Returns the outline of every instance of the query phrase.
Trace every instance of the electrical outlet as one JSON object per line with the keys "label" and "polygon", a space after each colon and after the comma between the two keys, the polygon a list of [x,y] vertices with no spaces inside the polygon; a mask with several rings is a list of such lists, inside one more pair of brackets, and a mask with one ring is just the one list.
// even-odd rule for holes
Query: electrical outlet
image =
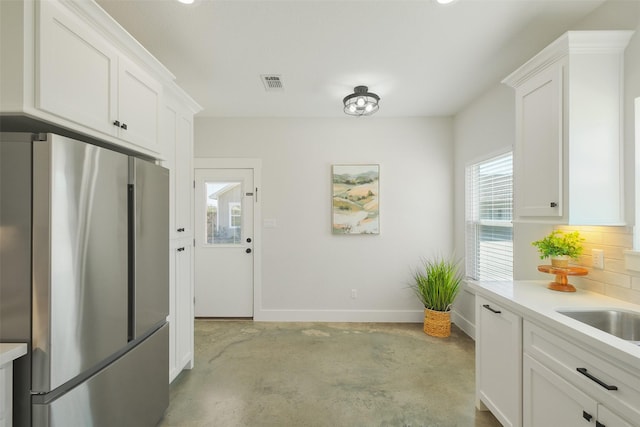
{"label": "electrical outlet", "polygon": [[357,299],[357,289],[351,289],[351,298],[353,299]]}
{"label": "electrical outlet", "polygon": [[604,251],[601,249],[592,249],[592,267],[598,269],[604,269]]}

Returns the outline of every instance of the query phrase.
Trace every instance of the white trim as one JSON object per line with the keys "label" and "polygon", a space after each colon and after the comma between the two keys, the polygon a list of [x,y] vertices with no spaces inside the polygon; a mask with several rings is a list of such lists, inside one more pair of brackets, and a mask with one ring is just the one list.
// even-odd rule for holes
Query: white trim
{"label": "white trim", "polygon": [[[194,177],[196,169],[253,169],[254,183],[254,187],[258,188],[258,193],[253,196],[258,198],[255,200],[254,209],[253,233],[254,241],[254,267],[253,271],[254,285],[253,318],[257,319],[262,310],[262,229],[261,225],[262,217],[261,211],[262,199],[260,190],[262,187],[261,183],[262,173],[262,160],[255,158],[194,158]],[[196,210],[195,205],[193,210],[195,215]]]}
{"label": "white trim", "polygon": [[634,167],[635,175],[635,223],[633,237],[633,249],[636,251],[640,251],[640,97],[636,97],[634,102],[635,110],[635,163]]}
{"label": "white trim", "polygon": [[475,322],[467,319],[463,316],[461,312],[457,311],[454,309],[451,314],[451,321],[463,331],[467,335],[471,338],[475,340]]}
{"label": "white trim", "polygon": [[470,166],[486,161],[490,159],[504,155],[508,153],[513,152],[513,146],[509,145],[493,151],[488,153],[485,153],[472,159],[467,160],[465,164],[465,169]]}
{"label": "white trim", "polygon": [[422,323],[424,319],[424,310],[312,310],[280,309],[263,309],[254,311],[254,321],[295,322],[380,322],[403,323]]}

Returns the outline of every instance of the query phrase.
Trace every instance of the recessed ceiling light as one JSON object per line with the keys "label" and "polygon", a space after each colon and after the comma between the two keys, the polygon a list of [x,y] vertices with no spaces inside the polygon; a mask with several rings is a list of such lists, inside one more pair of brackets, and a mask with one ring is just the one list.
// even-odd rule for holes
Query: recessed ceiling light
{"label": "recessed ceiling light", "polygon": [[194,0],[177,0],[181,3],[186,4],[193,4],[194,2]]}
{"label": "recessed ceiling light", "polygon": [[436,3],[443,4],[447,4],[452,3],[457,0],[435,0],[438,2]]}

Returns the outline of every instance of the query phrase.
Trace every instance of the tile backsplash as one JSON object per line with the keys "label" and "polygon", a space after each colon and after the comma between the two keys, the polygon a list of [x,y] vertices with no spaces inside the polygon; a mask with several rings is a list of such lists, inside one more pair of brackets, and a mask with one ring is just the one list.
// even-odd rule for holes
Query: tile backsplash
{"label": "tile backsplash", "polygon": [[[586,276],[569,278],[570,283],[579,288],[607,295],[619,299],[640,304],[640,271],[633,271],[625,269],[624,252],[633,248],[633,227],[576,226],[559,226],[554,228],[566,231],[578,230],[585,239],[583,256],[572,264],[587,267],[590,273]],[[596,269],[592,267],[592,249],[602,249],[604,253],[604,269]]]}

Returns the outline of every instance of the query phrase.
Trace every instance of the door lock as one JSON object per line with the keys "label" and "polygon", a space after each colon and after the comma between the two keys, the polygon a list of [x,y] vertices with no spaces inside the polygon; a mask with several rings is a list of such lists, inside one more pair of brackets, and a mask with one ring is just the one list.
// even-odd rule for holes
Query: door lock
{"label": "door lock", "polygon": [[252,249],[250,248],[248,248],[244,251],[248,254],[250,254],[252,251]]}
{"label": "door lock", "polygon": [[247,238],[246,241],[247,243],[251,243],[252,241],[252,239],[251,238]]}

